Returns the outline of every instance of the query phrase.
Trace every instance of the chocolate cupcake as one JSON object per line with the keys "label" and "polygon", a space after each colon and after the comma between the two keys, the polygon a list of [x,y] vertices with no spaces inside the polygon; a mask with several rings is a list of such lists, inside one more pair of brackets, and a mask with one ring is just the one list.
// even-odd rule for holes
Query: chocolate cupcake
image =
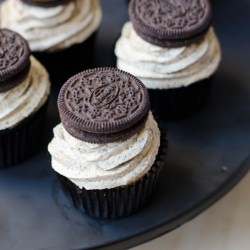
{"label": "chocolate cupcake", "polygon": [[220,48],[218,40],[211,25],[212,16],[210,2],[206,0],[187,1],[181,0],[174,1],[170,0],[149,1],[143,0],[130,0],[129,11],[130,21],[124,25],[120,39],[116,42],[115,52],[117,59],[117,67],[131,73],[137,77],[145,84],[149,91],[153,110],[163,119],[172,118],[182,118],[190,115],[199,110],[205,103],[212,77],[218,68],[221,57]]}
{"label": "chocolate cupcake", "polygon": [[9,0],[2,4],[2,18],[1,27],[8,28],[19,32],[22,36],[28,40],[31,50],[36,58],[38,58],[45,66],[49,72],[52,83],[61,85],[71,76],[76,73],[92,66],[94,45],[95,36],[101,20],[101,9],[99,4],[99,0]]}
{"label": "chocolate cupcake", "polygon": [[58,107],[62,123],[54,128],[54,138],[49,145],[48,149],[52,157],[52,167],[57,173],[65,190],[69,193],[76,207],[95,217],[106,218],[117,218],[127,216],[143,207],[150,197],[155,187],[162,162],[165,144],[160,142],[160,132],[151,112],[148,94],[143,84],[136,78],[129,74],[114,68],[96,68],[96,69],[84,71],[72,77],[63,85],[58,98]]}
{"label": "chocolate cupcake", "polygon": [[39,147],[42,134],[43,123],[46,109],[46,104],[50,89],[50,84],[48,75],[45,69],[34,57],[30,56],[30,52],[28,44],[21,36],[16,33],[6,29],[0,29],[0,153],[0,168],[5,168],[20,163],[29,157]]}

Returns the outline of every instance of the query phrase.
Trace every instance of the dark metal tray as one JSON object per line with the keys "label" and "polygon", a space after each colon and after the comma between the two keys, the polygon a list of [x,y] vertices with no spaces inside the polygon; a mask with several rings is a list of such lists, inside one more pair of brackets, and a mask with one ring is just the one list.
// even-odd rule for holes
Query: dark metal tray
{"label": "dark metal tray", "polygon": [[[248,1],[214,1],[215,26],[223,47],[223,62],[220,68],[207,106],[203,112],[187,120],[163,124],[168,133],[169,143],[169,152],[157,191],[150,204],[141,211],[127,218],[115,221],[96,220],[82,214],[74,208],[62,191],[50,165],[50,158],[45,147],[52,136],[51,128],[59,121],[55,103],[58,90],[53,89],[48,115],[48,121],[43,149],[34,157],[20,166],[0,172],[0,250],[61,250],[94,249],[120,249],[127,248],[154,238],[179,226],[192,218],[204,210],[225,194],[229,190],[246,174],[250,166],[250,77],[249,68],[250,62],[249,35],[250,16],[248,12],[250,6]],[[127,19],[126,8],[126,1],[121,0],[102,1],[104,16],[96,47],[96,65],[101,66],[112,66],[112,52],[115,40],[119,34],[122,24]]]}

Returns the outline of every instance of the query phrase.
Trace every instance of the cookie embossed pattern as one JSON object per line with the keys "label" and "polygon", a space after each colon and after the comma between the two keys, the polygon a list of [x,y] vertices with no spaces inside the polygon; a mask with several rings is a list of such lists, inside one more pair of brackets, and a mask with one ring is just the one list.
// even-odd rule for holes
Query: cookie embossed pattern
{"label": "cookie embossed pattern", "polygon": [[19,36],[12,32],[6,29],[2,29],[0,32],[0,92],[6,91],[14,87],[19,84],[22,79],[26,76],[30,67],[30,51],[27,42]]}
{"label": "cookie embossed pattern", "polygon": [[134,27],[139,36],[141,36],[144,40],[163,47],[173,47],[185,45],[200,38],[206,31],[211,22],[211,7],[209,2],[204,0],[197,0],[175,1],[171,0],[161,1],[157,0],[149,1],[138,0],[140,1],[132,1],[129,10],[130,17],[133,21]]}
{"label": "cookie embossed pattern", "polygon": [[[21,64],[23,63],[18,60],[23,57],[25,53],[27,57],[28,54],[23,47],[24,44],[27,49],[27,45],[22,38],[21,40],[19,36],[15,36],[15,34],[6,30],[1,30],[0,33],[0,64],[1,70],[0,74],[2,75],[4,69],[5,71],[8,67],[8,71],[17,69],[19,67],[15,65],[17,64]],[[24,58],[26,59],[29,60],[27,59],[29,58]]]}
{"label": "cookie embossed pattern", "polygon": [[[100,74],[93,70],[89,70],[76,75],[68,80],[61,90],[62,95],[59,95],[58,104],[60,112],[60,117],[64,124],[67,131],[71,134],[78,130],[76,137],[80,139],[86,138],[86,133],[99,133],[98,141],[101,137],[106,142],[114,139],[113,136],[117,136],[121,130],[123,139],[130,136],[133,131],[140,128],[144,124],[149,107],[148,94],[146,89],[138,79],[127,73],[121,74],[113,69],[107,68],[103,68]],[[129,133],[124,133],[129,127]],[[130,128],[132,125],[133,129]]]}
{"label": "cookie embossed pattern", "polygon": [[[142,101],[143,97],[138,87],[138,83],[127,78],[112,74],[108,72],[105,76],[98,74],[90,73],[87,77],[85,76],[78,81],[72,83],[65,94],[66,106],[80,118],[88,119],[92,120],[93,118],[99,121],[107,121],[111,120],[113,122],[118,119],[121,119],[131,115],[138,110]],[[84,106],[82,102],[84,98]],[[98,117],[95,113],[99,113]]]}

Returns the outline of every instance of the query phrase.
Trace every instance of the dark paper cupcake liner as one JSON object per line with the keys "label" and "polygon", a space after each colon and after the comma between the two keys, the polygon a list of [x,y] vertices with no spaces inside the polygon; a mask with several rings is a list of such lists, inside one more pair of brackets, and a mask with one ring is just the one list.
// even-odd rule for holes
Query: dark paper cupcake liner
{"label": "dark paper cupcake liner", "polygon": [[130,215],[134,213],[143,207],[149,200],[152,194],[155,190],[158,178],[160,171],[163,166],[167,151],[167,143],[166,139],[162,137],[160,149],[155,162],[148,173],[147,173],[141,178],[132,184],[125,186],[110,189],[98,190],[87,190],[83,188],[81,189],[64,176],[57,174],[62,185],[63,189],[71,198],[75,207],[88,214],[93,217],[105,219],[116,219]]}
{"label": "dark paper cupcake liner", "polygon": [[180,119],[188,117],[202,110],[206,104],[209,94],[212,83],[213,77],[192,84],[186,87],[183,87],[171,89],[148,89],[151,103],[151,107],[153,112],[155,116],[162,120]]}
{"label": "dark paper cupcake liner", "polygon": [[11,129],[7,129],[0,131],[0,169],[7,168],[13,166],[22,162],[36,152],[39,147],[42,136],[43,125],[47,107],[47,102],[37,112],[24,120],[15,127]]}
{"label": "dark paper cupcake liner", "polygon": [[34,52],[33,54],[46,68],[50,75],[51,82],[55,85],[62,86],[64,82],[73,75],[82,71],[85,69],[93,67],[93,59],[95,39],[97,31],[88,38],[88,39],[83,42],[62,50],[54,52]]}

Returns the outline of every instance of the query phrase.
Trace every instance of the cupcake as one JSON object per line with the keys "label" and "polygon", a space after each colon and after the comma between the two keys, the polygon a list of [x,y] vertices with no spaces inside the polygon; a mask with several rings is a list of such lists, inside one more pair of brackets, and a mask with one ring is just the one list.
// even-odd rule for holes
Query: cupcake
{"label": "cupcake", "polygon": [[65,190],[71,197],[75,206],[92,216],[102,218],[117,218],[127,216],[143,207],[150,197],[155,187],[161,166],[165,144],[160,142],[160,132],[151,112],[148,94],[143,84],[136,78],[129,74],[114,68],[96,68],[96,69],[84,71],[70,78],[62,87],[58,98],[58,107],[61,120],[61,124],[54,128],[54,137],[48,147],[50,153],[52,157],[52,167],[58,175]]}
{"label": "cupcake", "polygon": [[12,31],[5,29],[0,29],[0,153],[0,168],[5,168],[20,163],[29,157],[39,147],[48,97],[50,89],[50,84],[48,75],[44,67],[32,56],[30,56],[30,52],[28,44],[20,35]]}
{"label": "cupcake", "polygon": [[36,58],[38,58],[45,66],[49,72],[52,83],[56,83],[62,85],[69,77],[85,68],[89,68],[93,62],[93,53],[95,36],[101,20],[101,9],[99,4],[99,0],[48,0],[44,1],[38,0],[7,0],[2,6],[2,27],[11,29],[19,32],[22,36],[28,40],[31,50]]}
{"label": "cupcake", "polygon": [[205,103],[211,83],[211,81],[220,63],[221,56],[219,43],[211,23],[211,8],[209,0],[192,0],[188,1],[180,0],[154,0],[150,1],[144,0],[130,0],[129,13],[130,21],[124,25],[121,35],[116,44],[115,49],[115,53],[117,57],[117,66],[118,68],[129,72],[139,78],[148,88],[151,100],[152,108],[162,119],[174,118],[181,118],[186,117],[200,110]]}

